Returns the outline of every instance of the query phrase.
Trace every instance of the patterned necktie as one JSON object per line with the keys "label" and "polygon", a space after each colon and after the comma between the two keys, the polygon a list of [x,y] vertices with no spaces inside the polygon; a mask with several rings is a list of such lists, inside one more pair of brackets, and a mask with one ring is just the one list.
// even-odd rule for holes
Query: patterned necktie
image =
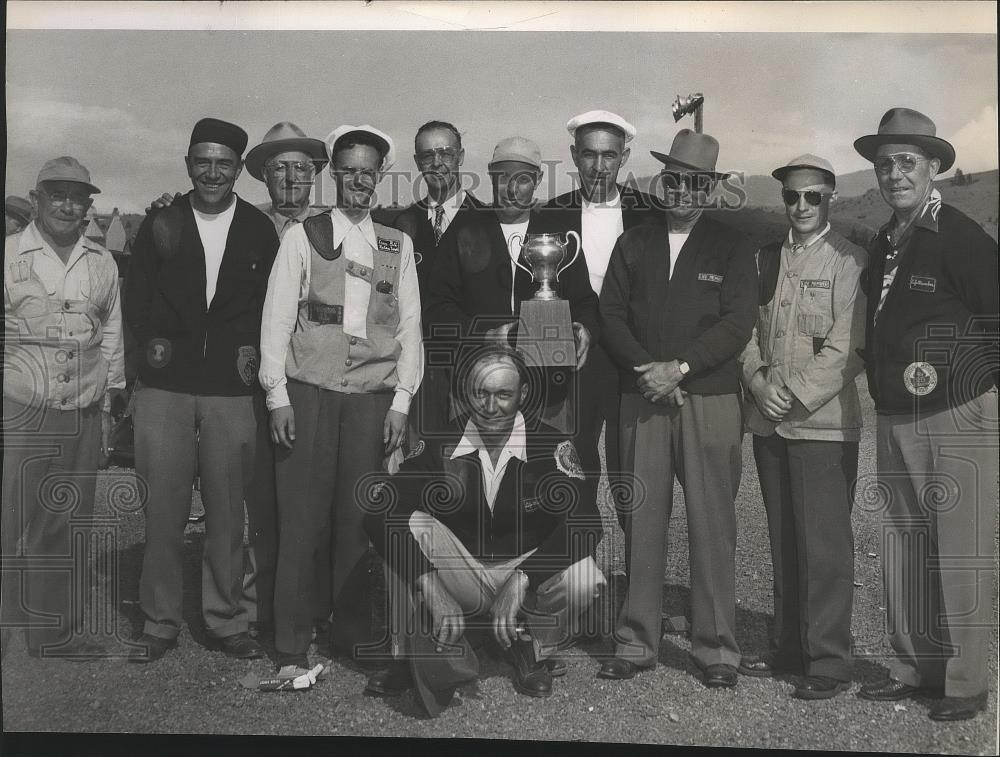
{"label": "patterned necktie", "polygon": [[435,245],[438,245],[444,232],[444,222],[445,212],[442,205],[437,205],[434,209],[435,213],[434,226],[433,228],[435,240]]}

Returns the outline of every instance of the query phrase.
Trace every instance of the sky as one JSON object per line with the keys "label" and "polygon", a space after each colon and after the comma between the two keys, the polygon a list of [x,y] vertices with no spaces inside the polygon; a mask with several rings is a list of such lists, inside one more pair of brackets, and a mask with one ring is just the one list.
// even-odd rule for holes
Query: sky
{"label": "sky", "polygon": [[[556,161],[538,193],[544,197],[573,188],[566,120],[583,110],[604,109],[619,113],[638,128],[628,168],[637,176],[654,174],[660,165],[648,151],[667,152],[677,131],[694,125],[690,116],[675,124],[669,107],[676,94],[705,93],[704,130],[720,140],[719,169],[764,175],[804,151],[823,155],[841,174],[870,167],[851,147],[856,137],[876,131],[880,117],[890,106],[909,106],[930,115],[958,153],[956,166],[967,172],[997,168],[997,40],[994,34],[751,33],[431,31],[216,31],[34,30],[8,29],[6,42],[7,152],[6,194],[27,194],[44,160],[68,153],[85,164],[103,193],[96,198],[97,211],[139,212],[160,192],[190,189],[183,161],[192,125],[204,115],[233,121],[249,132],[251,148],[274,122],[290,120],[320,139],[341,124],[371,123],[394,137],[399,155],[395,170],[413,172],[412,139],[418,125],[439,118],[456,124],[463,134],[467,169],[482,179],[495,143],[515,134],[537,141],[544,161]],[[267,200],[264,186],[244,172],[237,184],[237,193],[254,203]],[[402,181],[396,199],[405,204],[415,199],[410,181]],[[379,199],[391,201],[391,187],[383,181]],[[475,191],[481,199],[490,199],[487,185]]]}

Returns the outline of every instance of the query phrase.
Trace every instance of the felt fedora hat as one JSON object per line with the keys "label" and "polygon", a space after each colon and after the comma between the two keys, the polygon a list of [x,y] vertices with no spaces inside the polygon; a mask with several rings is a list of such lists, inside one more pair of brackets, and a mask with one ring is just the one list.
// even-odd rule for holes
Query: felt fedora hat
{"label": "felt fedora hat", "polygon": [[862,136],[853,143],[858,153],[868,160],[874,163],[878,147],[883,144],[902,144],[914,145],[921,148],[933,157],[937,157],[941,162],[940,171],[947,171],[955,162],[955,150],[950,143],[936,135],[936,125],[929,117],[917,111],[907,108],[897,107],[889,110],[883,115],[876,134]]}
{"label": "felt fedora hat", "polygon": [[248,172],[255,178],[264,182],[263,167],[267,160],[274,155],[285,152],[302,152],[309,156],[318,168],[327,162],[326,146],[321,140],[308,137],[302,129],[295,124],[287,121],[276,124],[269,129],[259,144],[247,154],[245,164]]}
{"label": "felt fedora hat", "polygon": [[650,151],[651,155],[664,164],[665,170],[686,173],[706,174],[721,179],[731,175],[727,173],[719,173],[715,170],[719,151],[719,142],[708,134],[694,132],[689,129],[683,129],[677,133],[668,154]]}

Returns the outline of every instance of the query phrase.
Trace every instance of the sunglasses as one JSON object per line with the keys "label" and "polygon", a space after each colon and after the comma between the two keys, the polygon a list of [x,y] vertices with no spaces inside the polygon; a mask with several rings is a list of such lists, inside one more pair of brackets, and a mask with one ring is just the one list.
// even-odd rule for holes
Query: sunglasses
{"label": "sunglasses", "polygon": [[822,192],[813,190],[801,192],[784,188],[782,192],[782,197],[786,205],[793,206],[798,204],[800,196],[804,196],[808,204],[815,207],[820,205],[824,196],[829,196],[833,194],[829,192]]}
{"label": "sunglasses", "polygon": [[901,173],[907,174],[913,171],[920,162],[928,159],[923,156],[911,153],[897,153],[877,158],[874,162],[875,171],[880,174],[886,175],[892,172],[894,166],[898,168]]}

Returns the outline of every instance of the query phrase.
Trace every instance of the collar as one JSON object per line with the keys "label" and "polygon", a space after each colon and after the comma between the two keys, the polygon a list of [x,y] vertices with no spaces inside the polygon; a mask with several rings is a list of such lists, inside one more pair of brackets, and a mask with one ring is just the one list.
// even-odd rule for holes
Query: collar
{"label": "collar", "polygon": [[[527,461],[526,444],[526,436],[525,421],[520,411],[516,414],[510,437],[504,447],[504,451],[509,451],[511,457],[515,457],[523,462]],[[464,435],[450,457],[451,459],[477,452],[486,452],[486,447],[482,440],[477,427],[470,418],[466,425]]]}
{"label": "collar", "polygon": [[334,240],[334,248],[340,246],[348,234],[356,227],[366,241],[374,250],[378,246],[372,219],[369,211],[359,223],[355,224],[345,216],[341,209],[335,207],[330,210],[333,224]]}
{"label": "collar", "polygon": [[[54,251],[41,235],[33,219],[19,235],[17,254],[25,254],[43,250],[47,250],[55,255]],[[104,248],[88,239],[82,233],[69,257],[71,261],[79,250],[80,254],[89,253],[100,255],[104,253]]]}
{"label": "collar", "polygon": [[787,246],[791,251],[802,250],[809,247],[827,235],[831,230],[831,225],[828,221],[822,230],[815,234],[802,244],[795,243],[791,229],[789,231],[787,237]]}
{"label": "collar", "polygon": [[436,203],[428,196],[424,198],[424,203],[430,212],[433,213],[433,209],[439,204],[447,210],[457,210],[461,208],[465,200],[466,192],[463,188],[459,187],[458,191],[440,203]]}
{"label": "collar", "polygon": [[614,197],[604,202],[591,202],[584,197],[581,190],[580,197],[581,209],[585,211],[591,211],[604,208],[611,209],[621,209],[622,204],[621,199],[621,193],[616,184]]}
{"label": "collar", "polygon": [[[909,233],[916,228],[922,228],[935,233],[939,232],[938,219],[943,200],[939,190],[935,187],[931,192],[920,214],[907,230],[905,230],[897,245],[905,238],[909,239]],[[895,223],[895,217],[891,216],[889,220],[879,229],[878,236],[882,238],[887,238]]]}

